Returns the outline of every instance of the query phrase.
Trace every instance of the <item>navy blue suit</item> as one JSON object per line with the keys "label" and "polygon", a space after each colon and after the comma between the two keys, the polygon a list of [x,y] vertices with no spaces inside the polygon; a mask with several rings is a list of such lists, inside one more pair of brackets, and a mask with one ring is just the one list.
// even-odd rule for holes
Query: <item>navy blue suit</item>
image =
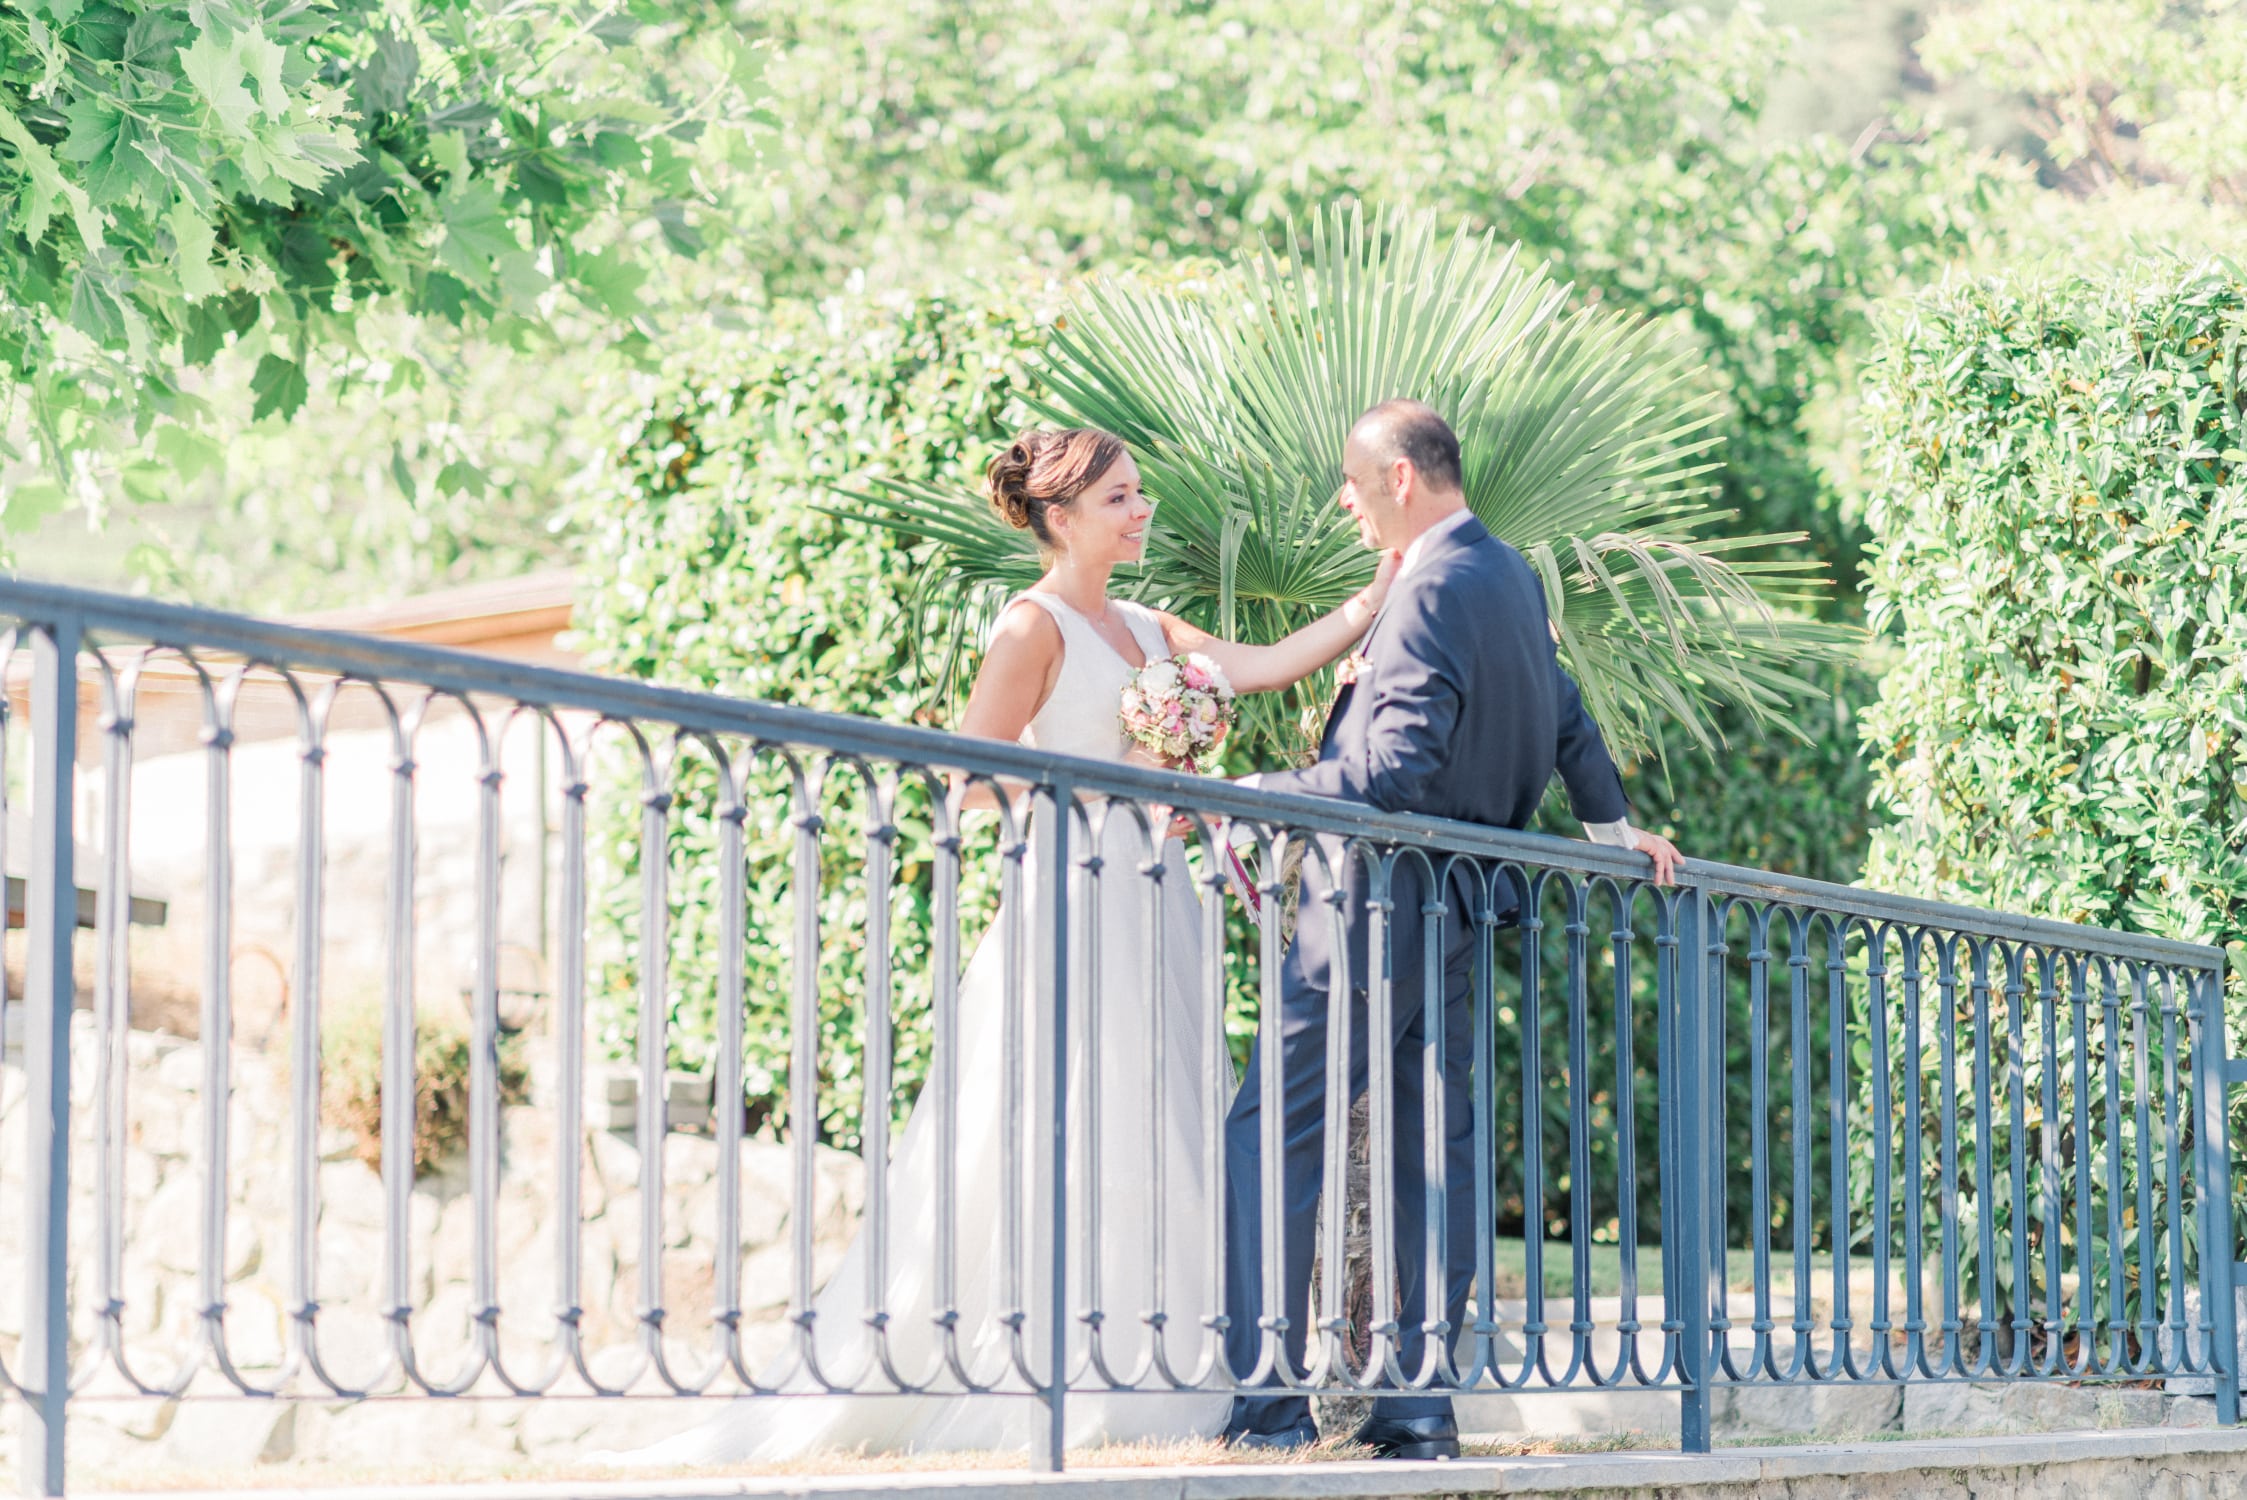
{"label": "navy blue suit", "polygon": [[[1366,644],[1358,681],[1340,690],[1315,766],[1262,777],[1264,787],[1507,828],[1526,827],[1557,770],[1580,820],[1605,823],[1628,815],[1620,777],[1575,685],[1558,664],[1539,579],[1521,555],[1472,518],[1431,539],[1395,586]],[[1391,867],[1391,1034],[1378,1040],[1393,1059],[1395,1238],[1401,1352],[1407,1372],[1420,1366],[1426,1310],[1422,1051],[1429,1024],[1442,1026],[1447,1181],[1445,1322],[1459,1329],[1473,1272],[1472,1127],[1468,1086],[1474,923],[1473,878],[1462,866],[1446,884],[1441,987],[1431,1023],[1426,984],[1426,877],[1412,857]],[[1322,1167],[1329,998],[1341,959],[1347,979],[1352,1098],[1367,1084],[1367,879],[1360,861],[1343,871],[1346,954],[1335,954],[1325,878],[1315,855],[1305,861],[1298,929],[1283,964],[1279,1043],[1282,1047],[1286,1344],[1301,1369]],[[1261,1055],[1255,1055],[1226,1121],[1228,1355],[1239,1378],[1253,1371],[1261,1341]],[[1277,1432],[1308,1414],[1302,1397],[1257,1397],[1236,1412],[1235,1427]],[[1401,1419],[1449,1410],[1447,1396],[1381,1397],[1376,1414]],[[1512,907],[1501,893],[1497,916],[1510,920]]]}

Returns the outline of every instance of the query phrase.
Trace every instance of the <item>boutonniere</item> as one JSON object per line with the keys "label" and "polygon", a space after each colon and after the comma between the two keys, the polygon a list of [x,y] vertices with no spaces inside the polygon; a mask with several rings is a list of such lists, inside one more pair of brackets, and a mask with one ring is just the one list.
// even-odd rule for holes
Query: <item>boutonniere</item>
{"label": "boutonniere", "polygon": [[1350,686],[1356,682],[1367,663],[1365,652],[1357,651],[1344,658],[1337,668],[1338,683],[1342,686]]}

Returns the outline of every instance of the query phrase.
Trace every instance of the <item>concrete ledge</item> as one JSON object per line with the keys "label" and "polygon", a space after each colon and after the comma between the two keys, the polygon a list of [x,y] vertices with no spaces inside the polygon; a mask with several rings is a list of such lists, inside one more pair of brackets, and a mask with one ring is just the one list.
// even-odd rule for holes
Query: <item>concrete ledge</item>
{"label": "concrete ledge", "polygon": [[[2076,1500],[2124,1494],[2134,1500],[2214,1500],[2247,1495],[2247,1429],[2161,1428],[1730,1450],[1699,1456],[1652,1452],[1470,1459],[1444,1464],[1347,1463],[1179,1468],[1087,1468],[1055,1476],[1016,1471],[869,1473],[824,1477],[639,1478],[263,1491],[311,1500],[758,1500],[847,1500],[877,1495],[916,1500],[1022,1500],[1029,1495],[1066,1500],[1387,1500],[1392,1497],[1507,1495],[1661,1496],[1663,1500],[1740,1500],[1752,1496],[1823,1500],[1862,1496],[1914,1500],[2018,1496]],[[172,1500],[221,1500],[220,1492],[172,1492]]]}

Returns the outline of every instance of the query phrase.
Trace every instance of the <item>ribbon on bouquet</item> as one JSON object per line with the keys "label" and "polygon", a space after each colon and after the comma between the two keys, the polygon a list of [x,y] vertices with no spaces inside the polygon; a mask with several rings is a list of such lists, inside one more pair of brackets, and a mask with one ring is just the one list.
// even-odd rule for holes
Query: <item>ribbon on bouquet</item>
{"label": "ribbon on bouquet", "polygon": [[1242,861],[1232,840],[1229,836],[1224,850],[1233,881],[1251,920],[1261,928],[1262,922],[1262,898],[1255,881]]}
{"label": "ribbon on bouquet", "polygon": [[[1261,927],[1263,918],[1261,892],[1237,852],[1243,843],[1253,845],[1256,839],[1252,830],[1237,823],[1228,825],[1225,843],[1225,855],[1248,915],[1257,926]],[[1237,785],[1253,789],[1261,784],[1261,774],[1252,773],[1238,779]]]}

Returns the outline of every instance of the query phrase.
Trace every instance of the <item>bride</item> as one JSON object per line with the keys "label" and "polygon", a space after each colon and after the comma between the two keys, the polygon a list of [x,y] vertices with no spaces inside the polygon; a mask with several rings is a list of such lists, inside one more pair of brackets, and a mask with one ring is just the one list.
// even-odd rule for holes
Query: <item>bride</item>
{"label": "bride", "polygon": [[[1104,1308],[1098,1339],[1103,1365],[1123,1381],[1145,1366],[1158,1336],[1170,1370],[1183,1382],[1202,1366],[1209,1318],[1223,1306],[1210,1255],[1222,1199],[1204,1164],[1211,1094],[1204,1053],[1215,1027],[1202,1011],[1201,904],[1184,875],[1184,843],[1169,838],[1160,859],[1176,876],[1153,886],[1163,909],[1158,975],[1149,975],[1147,882],[1133,879],[1146,850],[1136,819],[1106,818],[1097,909],[1072,903],[1075,954],[1098,938],[1097,1022],[1086,1025],[1084,962],[1071,961],[1069,1308]],[[1108,596],[1112,569],[1141,559],[1153,510],[1122,440],[1104,431],[1029,429],[989,462],[985,491],[1000,517],[1035,537],[1048,571],[999,615],[959,731],[1105,761],[1142,757],[1119,727],[1120,690],[1145,662],[1192,651],[1211,658],[1240,693],[1281,689],[1343,655],[1368,630],[1396,568],[1396,554],[1383,556],[1373,583],[1332,613],[1269,647],[1222,641],[1170,615]],[[1024,1306],[1032,1371],[1047,1366],[1051,1249],[1036,1184],[1051,1178],[1030,1148],[1008,1153],[1004,1056],[1008,930],[1031,942],[1040,920],[1033,897],[1031,921],[994,921],[962,975],[949,1076],[957,1081],[952,1276],[961,1366],[992,1392],[966,1395],[948,1371],[928,1394],[799,1396],[822,1386],[800,1363],[776,1397],[740,1399],[707,1424],[632,1456],[641,1463],[775,1462],[816,1448],[915,1451],[1024,1448],[1050,1419],[1012,1365],[1008,1308]],[[885,1315],[890,1366],[908,1381],[940,1368],[936,1109],[915,1108],[890,1164]],[[1175,1391],[1151,1373],[1134,1393],[1107,1393],[1087,1365],[1090,1331],[1072,1327],[1065,1437],[1071,1446],[1217,1435],[1231,1408],[1228,1392]],[[830,1380],[886,1386],[871,1330],[870,1248],[861,1232],[816,1300],[812,1325],[818,1368]],[[1032,994],[1023,1008],[1022,1122],[1045,1119],[1051,1098]],[[1025,1169],[1014,1204],[1028,1242],[1009,1247],[1005,1162]],[[1100,1162],[1087,1163],[1087,1081],[1098,1071]],[[1163,1008],[1159,1061],[1147,996]],[[979,788],[967,805],[996,806],[992,792]]]}

